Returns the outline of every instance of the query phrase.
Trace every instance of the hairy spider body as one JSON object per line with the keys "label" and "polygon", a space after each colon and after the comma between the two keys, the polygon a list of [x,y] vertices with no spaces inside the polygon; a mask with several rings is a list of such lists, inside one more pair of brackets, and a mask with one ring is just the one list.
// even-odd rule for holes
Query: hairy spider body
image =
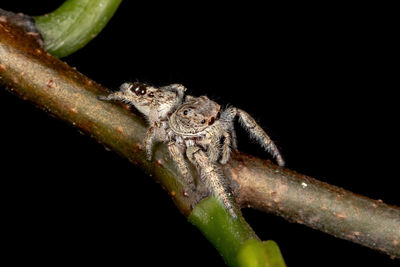
{"label": "hairy spider body", "polygon": [[218,160],[222,165],[228,162],[232,147],[236,150],[236,136],[233,122],[237,116],[243,127],[247,129],[250,135],[275,157],[279,165],[284,165],[283,160],[277,148],[268,136],[249,114],[242,110],[232,107],[222,110],[220,105],[204,96],[196,97],[183,95],[186,89],[183,85],[175,84],[158,88],[137,82],[121,84],[120,90],[105,97],[100,97],[101,100],[116,100],[128,103],[134,106],[148,118],[149,126],[144,142],[148,160],[152,158],[152,145],[155,140],[167,143],[170,154],[188,184],[193,185],[194,181],[185,159],[185,155],[197,168],[203,181],[208,185],[210,191],[222,201],[232,216],[236,219],[236,214],[229,200],[229,195],[223,184],[222,176],[216,163]]}
{"label": "hairy spider body", "polygon": [[[192,104],[194,98],[188,95],[185,102],[174,112],[170,118],[170,126],[174,128],[174,131],[183,135],[203,134],[202,142],[199,142],[207,152],[209,157],[212,162],[216,162],[220,158],[219,162],[223,164],[227,163],[230,157],[231,147],[237,148],[236,135],[233,124],[235,117],[238,117],[240,123],[258,143],[274,157],[280,166],[284,166],[284,161],[277,147],[265,132],[248,113],[240,109],[233,107],[229,107],[221,112],[220,106],[203,95],[198,99],[205,99],[202,101],[197,101],[197,105]],[[195,117],[199,113],[205,115],[208,119],[201,121]],[[194,115],[183,113],[189,109]],[[212,106],[217,106],[218,110],[211,110]],[[221,147],[221,139],[223,139],[222,148]]]}

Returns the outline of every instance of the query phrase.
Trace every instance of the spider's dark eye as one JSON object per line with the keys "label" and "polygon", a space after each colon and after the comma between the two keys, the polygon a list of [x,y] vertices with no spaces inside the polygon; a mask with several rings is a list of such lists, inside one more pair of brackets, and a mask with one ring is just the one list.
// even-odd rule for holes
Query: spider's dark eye
{"label": "spider's dark eye", "polygon": [[217,121],[220,117],[220,112],[218,112],[216,117]]}
{"label": "spider's dark eye", "polygon": [[215,120],[215,119],[213,116],[210,121],[209,120],[208,125],[210,125],[214,124]]}
{"label": "spider's dark eye", "polygon": [[133,86],[131,89],[131,91],[135,93],[135,94],[139,96],[140,95],[142,95],[146,94],[146,86],[142,85],[137,85],[139,86]]}
{"label": "spider's dark eye", "polygon": [[200,122],[203,124],[207,121],[204,119]]}
{"label": "spider's dark eye", "polygon": [[152,92],[147,95],[150,97],[154,97],[154,93]]}
{"label": "spider's dark eye", "polygon": [[188,110],[184,110],[183,114],[186,115],[188,114]]}

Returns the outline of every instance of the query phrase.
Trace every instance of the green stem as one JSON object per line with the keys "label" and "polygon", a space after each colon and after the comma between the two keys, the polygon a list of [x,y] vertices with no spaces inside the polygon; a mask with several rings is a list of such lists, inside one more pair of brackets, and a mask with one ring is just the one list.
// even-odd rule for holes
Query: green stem
{"label": "green stem", "polygon": [[36,26],[44,38],[45,44],[45,48],[48,52],[57,57],[64,57],[70,55],[84,46],[94,38],[106,25],[111,18],[121,2],[121,0],[67,0],[57,9],[51,13],[44,15],[35,17]]}
{"label": "green stem", "polygon": [[236,219],[232,218],[227,210],[221,202],[215,197],[208,197],[197,204],[188,218],[190,222],[200,229],[203,234],[216,248],[229,266],[252,267],[259,267],[263,266],[272,267],[282,267],[286,266],[284,262],[279,249],[275,243],[270,241],[265,244],[262,243],[241,215]]}

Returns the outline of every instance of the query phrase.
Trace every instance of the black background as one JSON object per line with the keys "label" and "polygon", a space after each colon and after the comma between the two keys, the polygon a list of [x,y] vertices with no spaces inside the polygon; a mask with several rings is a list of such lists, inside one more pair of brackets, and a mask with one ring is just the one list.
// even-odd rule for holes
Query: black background
{"label": "black background", "polygon": [[[192,95],[205,94],[222,104],[231,104],[246,110],[255,117],[277,143],[287,162],[287,167],[327,182],[390,204],[400,205],[398,194],[398,98],[395,94],[398,89],[397,54],[394,38],[398,32],[391,30],[392,18],[376,7],[316,6],[232,4],[220,6],[200,2],[192,5],[150,2],[125,1],[102,33],[84,48],[63,60],[94,80],[114,90],[125,80],[137,80],[159,85],[183,83]],[[169,197],[153,180],[127,161],[60,121],[51,117],[4,90],[0,90],[1,132],[3,159],[1,163],[4,197],[2,209],[3,232],[11,238],[4,239],[15,262],[26,260],[30,262],[59,264],[63,262],[120,265],[124,262],[132,266],[143,260],[146,266],[168,265],[181,266],[225,266],[220,256],[196,228],[190,225],[176,209]],[[288,266],[399,266],[399,261],[377,252],[327,235],[300,225],[289,223],[279,217],[247,209],[243,213],[262,240],[273,239],[279,244]],[[2,1],[1,8],[33,15],[43,14],[56,8],[62,1],[10,1]],[[266,158],[266,154],[239,129],[239,145],[241,150]]]}

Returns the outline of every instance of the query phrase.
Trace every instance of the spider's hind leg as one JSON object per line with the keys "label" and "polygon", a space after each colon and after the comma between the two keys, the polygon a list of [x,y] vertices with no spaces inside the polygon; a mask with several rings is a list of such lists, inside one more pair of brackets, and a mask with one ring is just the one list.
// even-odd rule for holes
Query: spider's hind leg
{"label": "spider's hind leg", "polygon": [[265,150],[272,154],[272,155],[276,160],[279,166],[284,166],[284,161],[278,149],[274,143],[266,133],[256,122],[248,113],[240,109],[235,109],[237,110],[237,114],[239,118],[239,121],[245,129],[247,129],[249,133],[254,139],[258,141]]}

